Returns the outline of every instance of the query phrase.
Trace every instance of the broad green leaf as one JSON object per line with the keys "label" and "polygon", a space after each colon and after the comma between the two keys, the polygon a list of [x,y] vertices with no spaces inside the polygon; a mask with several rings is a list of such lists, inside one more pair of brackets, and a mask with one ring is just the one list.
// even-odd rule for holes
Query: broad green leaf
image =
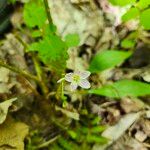
{"label": "broad green leaf", "polygon": [[12,99],[4,101],[5,102],[0,103],[0,124],[2,124],[5,120],[6,119],[9,107],[11,106],[13,102],[17,100],[17,98],[12,98]]}
{"label": "broad green leaf", "polygon": [[145,28],[143,29],[150,30],[150,8],[148,9],[147,9],[141,13],[140,17],[140,21],[141,25]]}
{"label": "broad green leaf", "polygon": [[122,20],[125,22],[128,21],[132,19],[135,19],[138,15],[139,17],[139,13],[140,13],[138,9],[139,8],[131,8],[122,16]]}
{"label": "broad green leaf", "polygon": [[133,48],[135,45],[135,41],[126,39],[121,42],[121,46],[124,48]]}
{"label": "broad green leaf", "polygon": [[42,25],[45,24],[46,20],[46,15],[45,10],[42,3],[40,2],[42,1],[36,0],[38,1],[32,0],[30,2],[25,4],[24,8],[23,17],[24,15],[24,20],[27,26],[32,27],[36,27],[36,26],[40,27],[44,26]]}
{"label": "broad green leaf", "polygon": [[119,65],[124,62],[124,60],[128,58],[131,54],[131,52],[126,52],[114,50],[108,50],[110,51],[105,51],[101,53],[98,53],[93,59],[90,64],[89,70],[94,73],[94,72],[98,72],[103,71],[107,69],[115,67],[117,65]]}
{"label": "broad green leaf", "polygon": [[67,42],[68,47],[73,47],[78,46],[80,41],[79,36],[78,34],[68,34],[65,38],[66,44]]}
{"label": "broad green leaf", "polygon": [[134,4],[132,3],[136,2],[136,0],[110,0],[108,1],[114,5],[125,6],[130,4]]}
{"label": "broad green leaf", "polygon": [[97,89],[93,89],[89,91],[89,93],[99,95],[110,97],[117,98],[129,96],[134,97],[150,95],[150,85],[146,83],[138,82],[140,81],[130,80],[123,80],[116,82],[110,85],[105,85],[104,87]]}
{"label": "broad green leaf", "polygon": [[137,7],[141,9],[143,9],[147,8],[150,4],[150,0],[141,0],[137,3]]}

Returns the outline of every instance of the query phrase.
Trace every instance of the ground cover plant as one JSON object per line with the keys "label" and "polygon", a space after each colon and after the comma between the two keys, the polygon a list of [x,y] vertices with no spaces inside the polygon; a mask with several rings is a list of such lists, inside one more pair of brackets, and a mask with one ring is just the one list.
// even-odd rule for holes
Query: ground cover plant
{"label": "ground cover plant", "polygon": [[0,3],[0,74],[0,149],[33,150],[101,150],[122,150],[126,149],[137,150],[148,150],[150,147],[150,88],[150,42],[149,38],[150,22],[150,0],[48,0],[3,0]]}

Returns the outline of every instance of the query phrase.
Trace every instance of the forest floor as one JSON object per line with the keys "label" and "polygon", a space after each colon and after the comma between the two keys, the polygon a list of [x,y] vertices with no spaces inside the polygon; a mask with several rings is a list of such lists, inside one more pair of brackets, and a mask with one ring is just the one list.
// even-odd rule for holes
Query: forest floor
{"label": "forest floor", "polygon": [[[150,149],[150,96],[132,97],[129,96],[117,98],[112,98],[91,94],[86,95],[79,92],[70,93],[65,95],[68,99],[68,109],[61,108],[61,102],[53,96],[55,93],[53,89],[58,85],[57,81],[51,81],[48,85],[50,92],[46,101],[42,98],[39,86],[33,81],[31,76],[24,75],[24,71],[35,73],[34,65],[31,53],[25,53],[26,43],[31,43],[30,30],[24,26],[23,15],[23,4],[18,3],[13,6],[13,10],[11,14],[11,26],[0,38],[0,60],[0,90],[0,150],[13,150],[11,149],[22,150],[24,149],[29,150],[39,149],[48,150],[72,150],[76,149],[87,150],[146,150]],[[97,52],[110,49],[122,49],[120,41],[126,37],[134,30],[136,30],[136,26],[121,23],[120,17],[126,8],[110,7],[106,0],[49,0],[51,11],[51,15],[54,23],[57,27],[58,33],[63,37],[70,33],[77,33],[80,38],[80,46],[76,47],[70,48],[66,71],[67,73],[76,69],[81,70],[87,70],[91,60]],[[150,47],[149,42],[139,40],[134,48],[132,56],[121,64],[112,69],[109,69],[100,73],[92,74],[89,78],[92,87],[96,88],[106,84],[110,84],[122,79],[129,79],[143,82],[148,84],[150,81]],[[73,138],[77,128],[82,128],[86,130],[83,126],[91,127],[93,116],[100,119],[101,133],[101,142],[96,138],[87,143],[83,141],[89,133],[79,137],[80,141]],[[42,62],[41,64],[46,71],[46,78],[53,78],[53,75]],[[66,145],[71,144],[75,147],[70,149]],[[56,111],[52,109],[57,102]],[[56,114],[57,118],[53,117],[53,110]],[[7,103],[1,103],[5,100],[8,100]],[[110,140],[106,143],[105,138]],[[70,89],[66,85],[66,90]],[[51,101],[54,105],[50,105]],[[72,138],[68,137],[69,134]],[[65,116],[71,116],[70,118]]]}

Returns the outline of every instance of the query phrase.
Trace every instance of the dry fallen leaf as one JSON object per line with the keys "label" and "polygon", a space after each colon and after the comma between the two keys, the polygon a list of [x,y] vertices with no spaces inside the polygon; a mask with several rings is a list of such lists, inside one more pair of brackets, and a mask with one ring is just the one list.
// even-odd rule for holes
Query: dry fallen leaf
{"label": "dry fallen leaf", "polygon": [[5,120],[6,119],[9,107],[11,106],[13,102],[17,100],[17,98],[12,98],[12,99],[4,101],[5,102],[0,103],[0,124],[2,124]]}
{"label": "dry fallen leaf", "polygon": [[27,125],[21,122],[16,122],[10,118],[9,118],[1,125],[0,126],[0,150],[24,150],[24,142],[23,142],[25,137],[28,133],[29,128],[28,127]]}
{"label": "dry fallen leaf", "polygon": [[107,138],[112,140],[113,141],[117,140],[120,136],[121,137],[124,132],[138,119],[140,115],[139,113],[132,113],[128,114],[121,118],[119,122],[115,125],[108,128],[104,131],[102,135]]}

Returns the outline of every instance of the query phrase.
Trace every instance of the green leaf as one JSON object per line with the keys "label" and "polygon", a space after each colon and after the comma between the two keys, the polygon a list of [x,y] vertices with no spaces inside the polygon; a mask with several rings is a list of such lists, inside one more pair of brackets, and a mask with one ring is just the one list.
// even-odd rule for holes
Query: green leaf
{"label": "green leaf", "polygon": [[37,37],[41,37],[42,35],[41,31],[38,30],[34,30],[32,33],[32,37],[36,38]]}
{"label": "green leaf", "polygon": [[78,34],[68,34],[65,38],[66,44],[67,42],[68,47],[73,47],[78,46],[80,41],[79,36]]}
{"label": "green leaf", "polygon": [[12,99],[4,101],[5,102],[0,103],[0,124],[2,124],[5,120],[6,119],[9,107],[11,106],[13,102],[17,100],[17,98],[12,98]]}
{"label": "green leaf", "polygon": [[140,17],[140,21],[141,25],[145,28],[143,29],[150,30],[150,9],[147,9],[141,13]]}
{"label": "green leaf", "polygon": [[25,4],[24,9],[23,15],[24,19],[25,22],[27,26],[32,27],[36,27],[36,26],[40,27],[44,26],[42,25],[45,24],[46,20],[46,15],[45,10],[43,6],[43,5],[40,0],[34,1],[36,0],[31,0],[30,2]]}
{"label": "green leaf", "polygon": [[141,8],[139,9],[144,9],[148,7],[150,4],[150,0],[141,0],[137,3],[137,7]]}
{"label": "green leaf", "polygon": [[122,16],[122,20],[125,22],[130,21],[128,20],[134,19],[138,16],[139,16],[140,13],[138,9],[136,8],[131,8]]}
{"label": "green leaf", "polygon": [[125,52],[114,50],[108,50],[110,51],[105,51],[101,53],[98,53],[93,59],[90,64],[89,70],[94,73],[94,72],[98,72],[103,71],[107,69],[115,67],[117,65],[119,65],[126,59],[131,55],[131,52]]}
{"label": "green leaf", "polygon": [[136,0],[110,0],[108,1],[114,5],[125,6],[130,4],[134,4],[132,3],[136,2]]}
{"label": "green leaf", "polygon": [[53,34],[51,34],[38,42],[34,43],[29,46],[28,51],[37,51],[39,54],[39,56],[43,62],[47,65],[48,65],[55,71],[60,72],[65,69],[66,65],[66,60],[68,59],[68,55],[67,50],[68,48],[65,42],[61,40],[62,39],[58,36]]}
{"label": "green leaf", "polygon": [[105,138],[99,135],[88,135],[86,140],[88,141],[86,142],[93,143],[100,143],[104,144],[108,142],[108,139]]}
{"label": "green leaf", "polygon": [[133,48],[135,45],[135,41],[127,39],[125,39],[121,42],[121,46],[124,48]]}
{"label": "green leaf", "polygon": [[8,0],[9,3],[15,4],[16,2],[16,0]]}
{"label": "green leaf", "polygon": [[94,126],[96,127],[92,127],[90,131],[93,133],[99,133],[105,130],[107,128],[104,126]]}
{"label": "green leaf", "polygon": [[117,98],[128,96],[134,97],[150,95],[150,85],[148,84],[133,80],[122,80],[117,82],[116,82],[110,85],[105,85],[104,87],[97,89],[90,90],[89,93],[99,95],[110,97]]}

